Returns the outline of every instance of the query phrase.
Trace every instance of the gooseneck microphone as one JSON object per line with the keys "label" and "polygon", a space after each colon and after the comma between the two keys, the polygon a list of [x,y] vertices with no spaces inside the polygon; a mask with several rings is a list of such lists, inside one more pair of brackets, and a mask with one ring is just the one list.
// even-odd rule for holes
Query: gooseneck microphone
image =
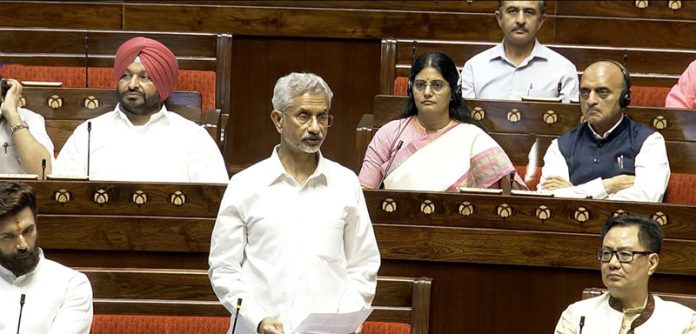
{"label": "gooseneck microphone", "polygon": [[242,298],[238,298],[237,301],[237,303],[235,309],[235,315],[232,328],[230,334],[234,334],[236,327],[238,317],[239,313],[242,303]]}
{"label": "gooseneck microphone", "polygon": [[90,163],[91,143],[91,129],[92,129],[91,125],[91,121],[87,121],[87,130],[88,134],[87,143],[87,178],[89,181],[90,173]]}
{"label": "gooseneck microphone", "polygon": [[581,316],[580,318],[579,325],[579,333],[577,334],[582,334],[582,331],[584,326],[585,320],[585,316]]}
{"label": "gooseneck microphone", "polygon": [[46,163],[46,159],[42,159],[41,164],[42,175],[41,176],[41,180],[45,180],[45,175]]}
{"label": "gooseneck microphone", "polygon": [[22,315],[23,307],[25,303],[26,294],[21,294],[20,299],[20,308],[18,321],[17,330],[17,334],[21,333],[20,332],[20,328]]}
{"label": "gooseneck microphone", "polygon": [[390,159],[385,169],[382,177],[379,184],[378,185],[378,189],[384,189],[384,182],[388,174],[388,172],[390,168],[393,163],[398,152],[402,146],[403,142],[403,140],[399,140],[395,149],[394,153]]}

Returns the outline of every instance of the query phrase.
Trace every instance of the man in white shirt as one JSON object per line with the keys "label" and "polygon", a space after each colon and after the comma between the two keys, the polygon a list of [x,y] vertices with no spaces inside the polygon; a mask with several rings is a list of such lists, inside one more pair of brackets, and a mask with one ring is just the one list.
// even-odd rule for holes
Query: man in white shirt
{"label": "man in white shirt", "polygon": [[26,185],[17,183],[2,183],[0,187],[0,297],[0,333],[89,334],[92,318],[92,289],[86,275],[45,258],[41,249],[37,247],[36,200],[32,188]]}
{"label": "man in white shirt", "polygon": [[200,126],[167,109],[163,104],[175,87],[178,75],[178,64],[175,56],[163,43],[143,37],[135,37],[122,44],[116,53],[114,67],[118,90],[119,102],[114,111],[102,115],[79,125],[63,147],[56,162],[55,175],[87,176],[92,180],[159,182],[187,182],[226,183],[229,179],[221,152],[209,134]]}
{"label": "man in white shirt", "polygon": [[679,304],[662,300],[660,297],[650,294],[648,288],[650,277],[658,267],[663,236],[662,229],[658,223],[646,217],[640,216],[623,215],[609,219],[601,229],[602,247],[597,250],[597,258],[601,264],[602,281],[609,291],[603,295],[571,304],[562,314],[555,329],[555,334],[579,334],[583,333],[602,334],[634,334],[652,333],[669,334],[696,333],[696,311]]}
{"label": "man in white shirt", "polygon": [[380,263],[379,252],[361,188],[357,177],[352,171],[323,157],[319,150],[334,119],[330,112],[332,92],[323,79],[311,73],[292,73],[279,79],[274,88],[272,120],[281,138],[270,157],[233,176],[224,195],[212,235],[209,263],[209,275],[214,291],[224,306],[233,314],[238,297],[243,299],[236,333],[290,334],[309,313],[328,313],[356,311],[370,307],[376,289],[376,276]]}
{"label": "man in white shirt", "polygon": [[29,110],[19,107],[22,87],[18,80],[9,79],[5,80],[10,87],[2,98],[2,106],[0,110],[0,144],[3,148],[0,152],[0,174],[35,174],[41,177],[51,173],[54,150],[53,144],[46,131],[43,117]]}
{"label": "man in white shirt", "polygon": [[476,55],[466,62],[461,74],[463,98],[519,100],[525,96],[551,98],[560,98],[564,103],[578,98],[578,79],[575,65],[558,53],[540,44],[535,36],[544,22],[546,1],[499,1],[499,7],[495,14],[498,23],[504,34],[503,42]]}
{"label": "man in white shirt", "polygon": [[544,157],[544,164],[539,185],[540,189],[553,192],[557,197],[584,198],[654,202],[661,202],[666,189],[670,173],[664,137],[658,132],[625,116],[622,110],[630,104],[630,76],[623,66],[613,61],[603,60],[592,64],[586,69],[581,79],[580,104],[585,121],[572,131],[552,141]]}

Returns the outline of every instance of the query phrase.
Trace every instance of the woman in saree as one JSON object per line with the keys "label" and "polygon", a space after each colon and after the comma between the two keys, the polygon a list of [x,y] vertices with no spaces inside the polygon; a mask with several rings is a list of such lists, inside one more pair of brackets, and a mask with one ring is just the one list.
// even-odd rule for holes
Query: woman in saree
{"label": "woman in saree", "polygon": [[398,119],[389,122],[378,130],[368,147],[359,176],[362,187],[370,189],[379,188],[424,191],[459,191],[460,187],[481,188],[500,188],[502,178],[515,172],[515,168],[502,148],[480,127],[472,123],[469,111],[463,100],[459,83],[459,72],[451,58],[442,52],[431,52],[419,56],[415,61],[409,74],[408,99]]}

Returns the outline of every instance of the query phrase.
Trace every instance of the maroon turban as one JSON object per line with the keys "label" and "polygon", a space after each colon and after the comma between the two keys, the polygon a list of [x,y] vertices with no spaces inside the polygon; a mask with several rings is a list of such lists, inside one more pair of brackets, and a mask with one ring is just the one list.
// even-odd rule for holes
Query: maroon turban
{"label": "maroon turban", "polygon": [[155,40],[143,37],[136,37],[127,41],[120,46],[116,52],[114,64],[115,77],[118,82],[129,65],[131,65],[138,56],[144,68],[147,72],[159,94],[162,102],[166,100],[175,87],[178,76],[178,64],[175,55],[163,44]]}

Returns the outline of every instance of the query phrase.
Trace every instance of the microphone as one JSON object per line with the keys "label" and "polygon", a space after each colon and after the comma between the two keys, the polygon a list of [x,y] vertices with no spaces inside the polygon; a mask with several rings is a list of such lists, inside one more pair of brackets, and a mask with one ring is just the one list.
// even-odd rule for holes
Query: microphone
{"label": "microphone", "polygon": [[580,318],[579,325],[579,333],[577,334],[582,334],[582,331],[584,326],[585,320],[585,316],[581,316]]}
{"label": "microphone", "polygon": [[90,172],[90,161],[91,141],[91,121],[87,121],[87,130],[88,134],[87,143],[87,180],[89,180]]}
{"label": "microphone", "polygon": [[415,40],[413,41],[412,52],[412,60],[411,62],[412,66],[415,60],[415,58],[416,48],[418,43],[417,40]]}
{"label": "microphone", "polygon": [[557,85],[557,97],[560,97],[562,88],[562,81],[559,81]]}
{"label": "microphone", "polygon": [[242,302],[242,298],[238,298],[237,300],[237,304],[235,308],[235,315],[232,328],[230,334],[234,334],[236,327],[238,317]]}
{"label": "microphone", "polygon": [[387,174],[398,152],[402,146],[403,142],[403,140],[399,140],[395,149],[394,153],[390,159],[384,171],[384,174],[381,179],[379,184],[378,185],[378,189],[384,189],[384,182],[388,174]]}
{"label": "microphone", "polygon": [[43,180],[45,180],[45,175],[46,163],[46,159],[42,159],[41,164],[42,173],[41,178]]}
{"label": "microphone", "polygon": [[21,319],[22,315],[23,307],[25,303],[25,299],[26,295],[25,294],[21,294],[20,299],[20,308],[18,321],[17,330],[17,334],[21,333],[20,332]]}

